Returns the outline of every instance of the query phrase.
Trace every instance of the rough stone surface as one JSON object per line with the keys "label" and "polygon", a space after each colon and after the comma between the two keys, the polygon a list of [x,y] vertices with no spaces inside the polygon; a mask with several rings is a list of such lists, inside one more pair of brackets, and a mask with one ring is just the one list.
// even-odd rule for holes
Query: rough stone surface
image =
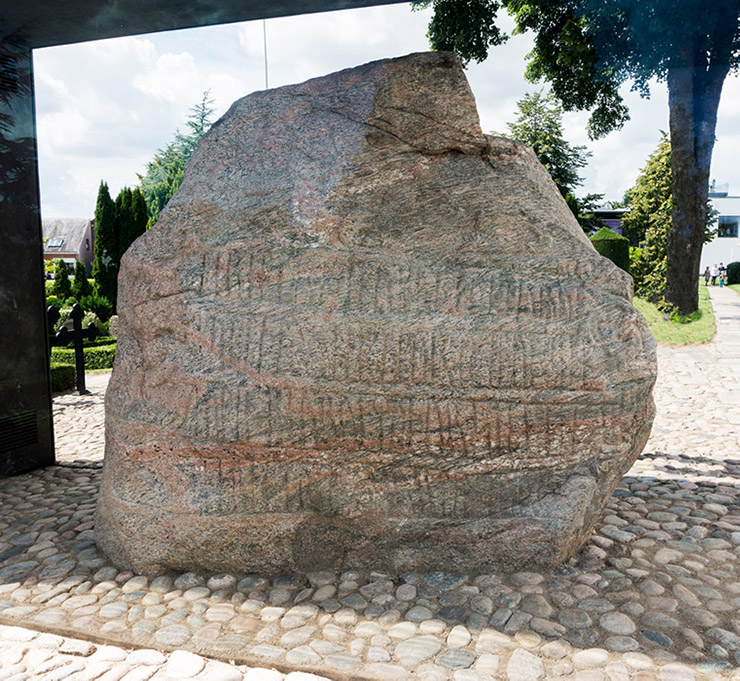
{"label": "rough stone surface", "polygon": [[[455,56],[429,53],[378,62],[239,100],[205,137],[190,163],[183,185],[155,226],[128,250],[119,273],[119,350],[106,401],[106,459],[95,533],[98,544],[118,566],[149,574],[168,569],[281,572],[327,568],[469,571],[548,567],[567,559],[586,540],[612,490],[646,443],[654,410],[651,393],[656,371],[655,346],[640,314],[631,307],[631,279],[595,253],[532,150],[505,139],[483,136],[470,89]],[[452,602],[439,616],[453,622],[465,609]]]}
{"label": "rough stone surface", "polygon": [[[615,490],[585,549],[567,563],[543,572],[467,574],[364,571],[298,573],[286,575],[162,574],[125,593],[122,587],[137,578],[129,571],[115,569],[91,544],[93,516],[101,478],[103,396],[110,374],[87,374],[88,396],[58,395],[53,399],[58,465],[0,481],[0,681],[9,671],[43,681],[82,663],[86,670],[69,675],[70,681],[114,681],[127,674],[151,674],[154,664],[129,664],[131,648],[168,649],[180,646],[205,658],[234,659],[239,667],[208,662],[193,680],[210,681],[238,667],[250,681],[316,681],[318,673],[335,680],[348,676],[329,662],[358,660],[348,674],[351,678],[457,681],[503,680],[515,650],[520,647],[542,659],[547,679],[573,678],[606,681],[680,681],[740,681],[740,652],[735,636],[740,635],[740,543],[732,539],[740,534],[740,428],[740,296],[726,287],[709,287],[717,322],[717,336],[711,344],[658,349],[657,420],[645,451]],[[324,661],[291,673],[279,640],[286,631],[303,626],[316,626],[309,645]],[[394,649],[402,640],[428,634],[443,643],[437,655],[411,670],[401,666]],[[551,623],[567,631],[546,633],[540,619],[522,611],[527,594],[541,593],[555,609]],[[669,640],[644,637],[643,615],[662,610],[681,624],[665,630]],[[326,585],[340,600],[355,592],[371,601],[362,613],[341,606],[336,598],[314,603],[305,594]],[[638,626],[633,636],[614,634],[601,625],[604,614],[622,612]],[[143,605],[146,620],[107,620],[98,614],[103,605],[117,601],[127,604],[137,618]],[[203,612],[229,600],[237,612],[232,620],[205,623]],[[606,662],[576,667],[574,658],[586,648],[600,648],[608,653]],[[589,626],[569,617],[569,626],[559,625],[561,611],[588,607]],[[665,564],[655,561],[656,552],[667,546],[683,551],[682,559]],[[434,617],[417,623],[405,620],[404,608],[426,607]],[[51,566],[72,561],[77,566],[52,582],[42,576]],[[604,527],[629,527],[630,542],[605,540]],[[446,663],[463,661],[449,651],[468,651],[478,655],[471,667],[451,669]],[[452,603],[465,611],[460,622],[445,622],[437,616]],[[181,597],[185,590],[207,584],[211,596],[192,602]],[[506,632],[493,630],[492,612],[506,607]],[[404,585],[414,585],[417,593],[407,601],[391,598]],[[286,606],[276,608],[271,594],[288,590]],[[467,647],[455,648],[459,640],[462,625],[472,637]],[[151,680],[171,679],[165,662]],[[67,608],[92,595],[98,602]],[[46,627],[72,638],[37,632]],[[278,664],[285,672],[264,669]],[[717,503],[729,511],[717,515]],[[83,645],[94,631],[96,641]],[[55,669],[36,674],[48,664]],[[178,624],[167,624],[175,614]]]}

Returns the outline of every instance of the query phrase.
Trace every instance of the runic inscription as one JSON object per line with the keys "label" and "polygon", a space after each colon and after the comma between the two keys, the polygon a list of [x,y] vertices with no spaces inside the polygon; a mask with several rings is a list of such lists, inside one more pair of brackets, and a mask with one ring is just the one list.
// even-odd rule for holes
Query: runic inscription
{"label": "runic inscription", "polygon": [[617,481],[642,449],[652,422],[656,351],[648,329],[631,304],[631,279],[595,252],[531,150],[505,139],[483,136],[470,90],[456,57],[439,52],[377,62],[305,83],[244,98],[207,134],[193,156],[181,187],[154,227],[123,256],[119,281],[119,336],[116,364],[106,398],[106,463],[96,522],[96,540],[116,564],[142,572],[178,569],[284,572],[302,568],[475,571],[553,565],[571,555],[583,543]]}

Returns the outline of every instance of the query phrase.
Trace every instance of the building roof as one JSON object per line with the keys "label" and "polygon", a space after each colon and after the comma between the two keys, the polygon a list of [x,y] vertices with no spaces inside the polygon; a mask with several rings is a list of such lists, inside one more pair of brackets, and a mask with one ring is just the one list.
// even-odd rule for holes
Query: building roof
{"label": "building roof", "polygon": [[42,222],[42,231],[44,239],[44,253],[77,253],[87,232],[91,220],[87,218],[44,218]]}

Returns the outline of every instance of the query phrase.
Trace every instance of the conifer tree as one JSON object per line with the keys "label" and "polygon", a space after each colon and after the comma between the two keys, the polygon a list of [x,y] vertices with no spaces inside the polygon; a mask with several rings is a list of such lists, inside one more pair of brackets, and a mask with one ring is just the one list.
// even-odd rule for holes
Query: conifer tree
{"label": "conifer tree", "polygon": [[95,291],[97,295],[107,298],[115,310],[117,295],[117,282],[119,255],[118,235],[116,231],[115,205],[111,197],[107,183],[101,181],[98,194],[95,213],[95,258],[93,268],[93,277],[95,281]]}
{"label": "conifer tree", "polygon": [[51,293],[58,298],[62,302],[69,298],[72,294],[72,290],[66,265],[62,259],[57,259],[55,262],[54,277],[54,282],[51,289]]}
{"label": "conifer tree", "polygon": [[131,189],[132,194],[131,209],[132,213],[131,232],[129,245],[140,236],[145,233],[148,220],[148,214],[146,202],[144,195],[139,187],[135,187]]}
{"label": "conifer tree", "polygon": [[536,93],[527,93],[522,100],[517,102],[517,120],[513,123],[506,123],[509,130],[508,136],[531,147],[542,164],[548,171],[563,197],[584,231],[589,233],[600,226],[592,212],[604,195],[590,194],[578,199],[575,194],[576,187],[581,185],[583,181],[579,174],[579,169],[585,167],[591,154],[584,146],[574,146],[564,138],[562,122],[563,110],[551,93],[545,94],[541,91]]}
{"label": "conifer tree", "polygon": [[119,260],[134,241],[145,232],[148,218],[145,198],[138,187],[130,188],[124,187],[116,198],[116,221],[119,243]]}
{"label": "conifer tree", "polygon": [[119,244],[117,261],[120,265],[120,258],[133,240],[131,236],[133,232],[132,221],[132,193],[130,187],[124,187],[120,191],[115,201],[115,221]]}
{"label": "conifer tree", "polygon": [[81,261],[77,260],[76,263],[74,275],[74,279],[72,283],[72,295],[77,301],[81,301],[83,297],[88,296],[92,294],[92,288],[88,280],[87,275],[86,267]]}
{"label": "conifer tree", "polygon": [[149,218],[147,229],[154,225],[169,200],[175,193],[183,180],[185,168],[199,141],[211,126],[211,118],[214,111],[209,91],[205,91],[199,104],[191,108],[187,123],[190,133],[185,135],[176,130],[174,140],[165,147],[156,151],[153,159],[146,165],[146,174],[139,176],[148,210]]}

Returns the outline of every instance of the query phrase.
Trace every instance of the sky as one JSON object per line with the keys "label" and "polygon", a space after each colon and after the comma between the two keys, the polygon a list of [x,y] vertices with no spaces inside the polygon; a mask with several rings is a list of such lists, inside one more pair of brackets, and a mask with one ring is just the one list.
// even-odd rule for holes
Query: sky
{"label": "sky", "polygon": [[[214,120],[224,114],[234,100],[265,87],[263,21],[257,21],[107,40],[35,50],[34,60],[42,218],[93,217],[99,182],[105,179],[114,197],[123,186],[134,186],[157,149],[169,144],[178,128],[184,131],[189,112],[208,90],[215,109]],[[272,88],[298,82],[371,61],[427,50],[426,30],[430,11],[412,12],[409,5],[401,4],[267,20],[264,25],[267,41],[268,86]],[[635,180],[668,124],[668,107],[665,83],[652,83],[650,99],[642,99],[626,85],[623,92],[632,119],[621,130],[593,143],[586,135],[587,113],[566,113],[563,120],[566,139],[573,144],[584,145],[593,153],[588,165],[580,171],[584,181],[579,193],[604,193],[604,200],[619,200]],[[469,65],[466,72],[477,102],[483,132],[506,132],[506,123],[515,120],[517,100],[546,86],[525,81],[526,54],[532,48],[532,37],[525,35],[511,37],[505,45],[493,48],[486,62]],[[731,194],[740,194],[740,173],[735,150],[740,148],[740,78],[726,79],[719,112],[711,176],[720,184],[729,183]],[[500,25],[510,31],[513,24],[502,10]]]}

